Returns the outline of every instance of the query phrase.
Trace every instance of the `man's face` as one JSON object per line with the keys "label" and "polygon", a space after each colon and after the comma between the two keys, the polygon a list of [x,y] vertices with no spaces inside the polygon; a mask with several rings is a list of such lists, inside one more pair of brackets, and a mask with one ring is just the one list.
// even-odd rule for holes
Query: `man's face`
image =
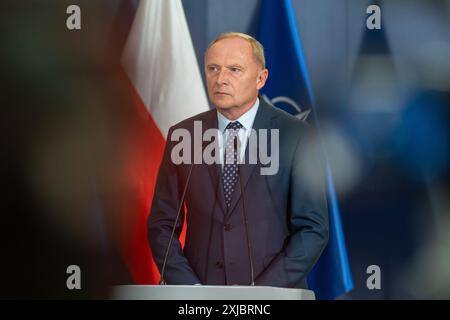
{"label": "man's face", "polygon": [[226,38],[218,41],[210,47],[205,57],[205,71],[209,97],[211,101],[221,113],[232,118],[234,115],[239,116],[246,111],[252,106],[256,99],[259,89],[263,87],[267,78],[268,71],[260,66],[257,62],[253,54],[251,44],[243,39],[235,37],[236,38]]}

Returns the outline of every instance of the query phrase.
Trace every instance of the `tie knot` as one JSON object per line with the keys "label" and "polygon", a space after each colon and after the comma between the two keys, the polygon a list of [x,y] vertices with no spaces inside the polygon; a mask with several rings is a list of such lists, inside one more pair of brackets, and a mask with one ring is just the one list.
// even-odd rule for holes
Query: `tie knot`
{"label": "tie knot", "polygon": [[233,130],[238,130],[242,128],[243,127],[241,123],[238,121],[233,121],[235,122],[231,122],[226,126],[226,130],[230,129]]}

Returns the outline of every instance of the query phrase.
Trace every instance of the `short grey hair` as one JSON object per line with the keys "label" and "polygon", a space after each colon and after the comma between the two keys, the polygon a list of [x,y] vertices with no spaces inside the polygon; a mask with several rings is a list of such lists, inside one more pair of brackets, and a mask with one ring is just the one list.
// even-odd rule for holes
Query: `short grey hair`
{"label": "short grey hair", "polygon": [[264,49],[260,42],[251,36],[243,33],[237,32],[225,32],[216,37],[208,46],[206,51],[205,56],[211,46],[221,40],[229,38],[239,38],[244,40],[248,42],[252,47],[252,49],[256,62],[261,65],[262,68],[265,69],[265,60]]}

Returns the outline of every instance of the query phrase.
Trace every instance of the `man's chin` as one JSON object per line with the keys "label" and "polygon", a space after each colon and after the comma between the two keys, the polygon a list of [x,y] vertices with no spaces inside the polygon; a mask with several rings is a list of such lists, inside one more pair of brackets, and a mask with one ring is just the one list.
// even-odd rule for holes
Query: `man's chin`
{"label": "man's chin", "polygon": [[232,108],[233,106],[233,104],[229,103],[225,103],[222,101],[213,101],[213,104],[217,109],[222,110],[228,110]]}

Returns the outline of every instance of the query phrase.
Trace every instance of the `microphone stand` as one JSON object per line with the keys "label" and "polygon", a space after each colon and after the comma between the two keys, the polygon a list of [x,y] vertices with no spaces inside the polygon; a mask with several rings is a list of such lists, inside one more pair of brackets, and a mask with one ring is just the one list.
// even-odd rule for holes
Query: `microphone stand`
{"label": "microphone stand", "polygon": [[194,162],[192,162],[184,188],[180,201],[177,214],[172,230],[171,236],[165,253],[165,257],[163,263],[159,285],[165,285],[166,283],[164,280],[164,275],[166,267],[168,256],[173,239],[175,233],[175,229],[178,223],[179,218],[180,216],[181,210],[183,206],[186,193],[190,179],[193,168]]}

